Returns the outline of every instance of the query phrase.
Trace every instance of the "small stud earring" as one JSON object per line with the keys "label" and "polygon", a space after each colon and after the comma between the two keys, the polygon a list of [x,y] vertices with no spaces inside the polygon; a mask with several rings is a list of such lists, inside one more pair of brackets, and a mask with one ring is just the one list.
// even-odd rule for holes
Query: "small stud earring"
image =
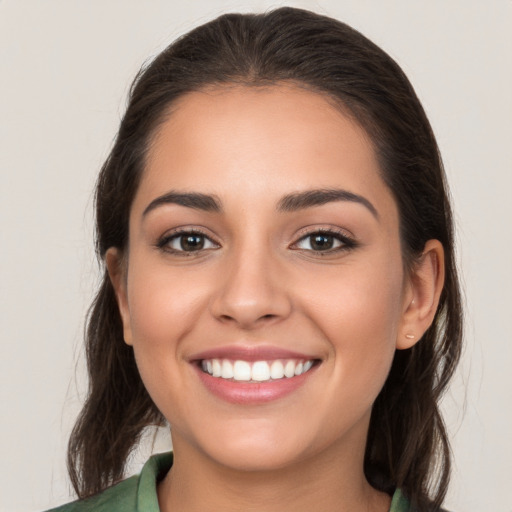
{"label": "small stud earring", "polygon": [[405,334],[405,337],[410,340],[414,339],[415,338],[414,334],[413,334],[407,333],[409,334]]}

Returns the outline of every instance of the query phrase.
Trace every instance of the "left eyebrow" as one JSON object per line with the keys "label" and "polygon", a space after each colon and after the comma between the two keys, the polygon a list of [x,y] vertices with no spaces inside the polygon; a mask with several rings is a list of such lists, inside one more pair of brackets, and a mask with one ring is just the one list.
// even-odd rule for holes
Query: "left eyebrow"
{"label": "left eyebrow", "polygon": [[343,189],[316,189],[302,192],[293,193],[285,196],[278,202],[277,210],[283,212],[292,212],[316,206],[320,206],[331,202],[342,201],[354,202],[362,205],[368,209],[376,219],[380,218],[377,210],[369,200],[362,196]]}
{"label": "left eyebrow", "polygon": [[144,217],[151,211],[162,205],[169,204],[175,204],[190,208],[209,212],[220,213],[222,212],[222,208],[220,200],[216,196],[193,192],[183,193],[181,192],[171,191],[156,198],[146,207],[142,215]]}

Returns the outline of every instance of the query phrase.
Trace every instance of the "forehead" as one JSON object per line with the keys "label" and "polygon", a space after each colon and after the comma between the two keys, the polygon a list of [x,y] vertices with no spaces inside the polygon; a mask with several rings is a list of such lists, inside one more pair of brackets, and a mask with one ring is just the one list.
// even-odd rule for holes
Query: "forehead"
{"label": "forehead", "polygon": [[139,192],[148,200],[168,189],[194,190],[213,194],[237,196],[247,201],[281,195],[310,188],[341,188],[376,199],[384,194],[392,198],[382,179],[372,143],[364,129],[324,95],[298,87],[281,85],[268,87],[224,86],[187,94],[180,98],[171,108],[153,138]]}
{"label": "forehead", "polygon": [[313,151],[312,156],[317,156],[336,145],[344,158],[356,153],[375,164],[375,157],[371,141],[362,127],[328,97],[313,91],[288,85],[275,85],[266,87],[234,86],[211,87],[205,90],[186,94],[174,103],[156,133],[153,142],[148,161],[150,165],[157,159],[164,158],[170,147],[179,145],[179,155],[187,157],[199,147],[209,150],[208,156],[231,158],[241,149],[246,155],[252,151],[260,151],[258,161],[263,161],[262,149],[270,156],[279,158],[284,162],[291,159],[301,151],[305,153]]}

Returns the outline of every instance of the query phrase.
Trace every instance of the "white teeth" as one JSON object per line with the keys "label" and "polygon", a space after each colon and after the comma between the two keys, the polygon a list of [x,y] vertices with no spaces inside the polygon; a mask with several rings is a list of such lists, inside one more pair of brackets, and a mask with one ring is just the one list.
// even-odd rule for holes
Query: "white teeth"
{"label": "white teeth", "polygon": [[221,367],[221,363],[218,359],[214,359],[213,361],[212,359],[212,375],[215,377],[220,377],[222,373]]}
{"label": "white teeth", "polygon": [[273,379],[280,379],[284,377],[284,367],[282,362],[278,360],[276,360],[272,362],[270,369],[270,377]]}
{"label": "white teeth", "polygon": [[223,360],[222,365],[222,370],[221,377],[225,379],[228,379],[233,378],[234,375],[233,366],[231,362],[227,360]]}
{"label": "white teeth", "polygon": [[291,360],[290,360],[288,361],[287,361],[284,367],[284,375],[289,378],[293,377],[295,374],[295,362]]}
{"label": "white teeth", "polygon": [[232,379],[236,381],[242,381],[265,382],[271,380],[277,380],[285,377],[289,378],[300,375],[310,370],[313,365],[313,360],[288,360],[256,361],[251,363],[243,360],[232,361],[224,359],[201,360],[201,367],[204,372],[214,377],[226,379]]}
{"label": "white teeth", "polygon": [[251,366],[248,362],[239,360],[234,363],[233,367],[233,371],[234,375],[233,376],[234,380],[239,381],[251,381]]}
{"label": "white teeth", "polygon": [[257,381],[266,381],[270,379],[270,369],[269,364],[265,361],[258,361],[253,364],[251,374],[252,380]]}

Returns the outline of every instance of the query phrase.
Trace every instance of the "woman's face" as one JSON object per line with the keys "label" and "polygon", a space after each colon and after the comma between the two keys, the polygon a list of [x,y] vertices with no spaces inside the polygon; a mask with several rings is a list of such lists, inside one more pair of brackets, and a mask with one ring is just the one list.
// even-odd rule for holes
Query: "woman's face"
{"label": "woman's face", "polygon": [[[285,85],[266,88],[228,87],[188,94],[177,103],[157,133],[131,210],[128,254],[124,261],[124,276],[116,284],[127,343],[133,346],[141,376],[153,400],[171,424],[176,455],[187,451],[233,468],[246,470],[280,468],[326,452],[346,456],[363,451],[372,404],[385,382],[399,338],[403,338],[403,318],[411,296],[401,257],[397,208],[391,193],[382,180],[372,146],[364,131],[319,94]],[[117,253],[110,251],[111,270]]]}

